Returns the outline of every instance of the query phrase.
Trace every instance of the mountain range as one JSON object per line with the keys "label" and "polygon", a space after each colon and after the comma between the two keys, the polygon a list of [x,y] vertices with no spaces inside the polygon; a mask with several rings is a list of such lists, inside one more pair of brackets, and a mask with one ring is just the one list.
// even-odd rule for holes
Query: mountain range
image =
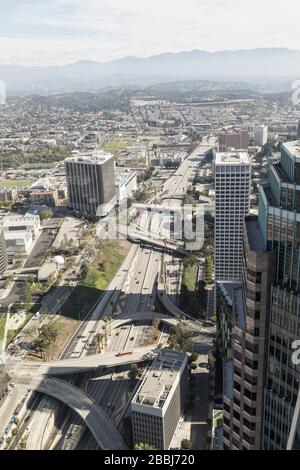
{"label": "mountain range", "polygon": [[69,65],[41,67],[28,67],[13,65],[0,65],[0,80],[5,81],[8,94],[19,93],[40,93],[49,94],[57,92],[80,91],[94,91],[109,86],[134,85],[145,86],[153,84],[179,80],[236,80],[253,81],[257,79],[287,79],[300,78],[300,51],[283,48],[262,48],[247,50],[209,52],[198,50],[176,53],[166,53],[145,58],[127,57],[104,63],[83,60]]}

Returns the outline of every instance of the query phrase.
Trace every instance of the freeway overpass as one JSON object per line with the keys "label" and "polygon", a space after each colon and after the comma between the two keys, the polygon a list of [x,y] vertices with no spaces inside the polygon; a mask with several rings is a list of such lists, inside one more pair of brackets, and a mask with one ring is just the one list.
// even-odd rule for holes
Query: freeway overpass
{"label": "freeway overpass", "polygon": [[[126,450],[127,448],[121,436],[101,407],[88,395],[85,392],[71,384],[55,378],[45,378],[41,380],[35,380],[29,379],[24,375],[23,383],[28,384],[33,389],[56,399],[73,409],[81,418],[90,430],[102,450]],[[19,381],[22,381],[21,376]]]}
{"label": "freeway overpass", "polygon": [[184,248],[174,241],[174,242],[167,240],[155,238],[151,237],[153,236],[148,236],[137,231],[129,230],[128,233],[128,239],[134,242],[140,242],[156,247],[163,249],[166,252],[176,252],[176,253],[184,255],[186,252]]}
{"label": "freeway overpass", "polygon": [[[142,362],[154,355],[157,345],[152,345],[138,348],[132,351],[128,355],[118,356],[116,352],[111,352],[84,356],[77,358],[70,358],[57,361],[47,362],[42,363],[38,362],[16,362],[12,361],[6,365],[9,373],[15,382],[19,382],[19,377],[28,376],[37,377],[59,375],[66,375],[83,372],[100,368],[113,367]],[[112,330],[130,322],[146,320],[153,320],[157,319],[170,326],[175,326],[179,323],[177,318],[172,318],[167,315],[154,312],[143,312],[132,315],[121,316],[111,322],[110,327]],[[209,335],[214,333],[213,328],[204,328],[200,321],[192,319],[187,322],[187,328],[199,334]]]}
{"label": "freeway overpass", "polygon": [[116,229],[118,234],[127,239],[133,241],[131,242],[144,243],[156,247],[160,248],[167,252],[176,252],[180,254],[184,255],[186,252],[183,246],[183,242],[169,239],[164,239],[163,237],[159,237],[158,235],[144,229],[140,230],[139,228],[135,230],[127,226],[123,225],[117,225]]}
{"label": "freeway overpass", "polygon": [[142,361],[146,360],[148,355],[154,352],[157,346],[155,345],[137,348],[129,355],[119,356],[114,352],[98,354],[76,358],[65,359],[58,361],[40,363],[38,362],[22,362],[10,361],[6,366],[8,371],[14,382],[18,383],[24,376],[36,378],[45,375],[66,375],[78,373],[99,368],[112,367],[142,362]]}
{"label": "freeway overpass", "polygon": [[[176,327],[179,322],[178,317],[174,318],[164,314],[153,312],[139,312],[132,315],[122,315],[115,320],[111,324],[111,328],[115,329],[125,324],[130,323],[137,321],[150,320],[158,320],[162,323],[172,326]],[[195,332],[199,333],[203,333],[204,330],[199,321],[192,319],[192,321],[188,320],[187,328]]]}

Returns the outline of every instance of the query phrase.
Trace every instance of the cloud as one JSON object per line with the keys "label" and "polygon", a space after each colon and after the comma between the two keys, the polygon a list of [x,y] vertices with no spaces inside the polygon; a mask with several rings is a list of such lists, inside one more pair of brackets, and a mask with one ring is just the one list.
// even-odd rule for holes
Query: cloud
{"label": "cloud", "polygon": [[[300,8],[299,0],[220,0],[50,0],[34,0],[24,1],[14,0],[12,4],[9,19],[10,34],[4,34],[0,46],[0,61],[7,55],[11,56],[13,61],[32,64],[45,63],[59,63],[81,59],[108,60],[128,55],[145,56],[168,51],[173,52],[197,48],[208,50],[233,49],[259,47],[281,47],[300,48],[300,34],[298,23]],[[38,36],[38,44],[33,43]],[[19,32],[14,37],[14,31]]]}

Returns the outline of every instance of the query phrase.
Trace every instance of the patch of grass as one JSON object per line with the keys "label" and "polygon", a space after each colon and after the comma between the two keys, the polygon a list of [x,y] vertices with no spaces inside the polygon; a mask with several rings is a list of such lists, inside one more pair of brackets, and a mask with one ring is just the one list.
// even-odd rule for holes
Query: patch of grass
{"label": "patch of grass", "polygon": [[[25,307],[24,303],[16,303],[14,304],[13,304],[10,311],[12,315],[13,314],[20,312],[18,311],[26,310],[26,305]],[[35,304],[31,304],[28,313],[34,314],[38,312],[41,306],[41,304],[37,303],[33,303]]]}
{"label": "patch of grass", "polygon": [[118,271],[129,251],[130,247],[129,243],[117,240],[108,240],[103,242],[103,246],[93,264],[89,267],[86,275],[84,279],[80,281],[78,286],[73,291],[61,310],[61,315],[81,320],[82,320],[96,301],[107,287]]}
{"label": "patch of grass", "polygon": [[42,355],[38,352],[34,350],[29,351],[27,358],[30,361],[43,361],[46,357],[46,360],[50,361],[54,361],[58,359],[61,353],[74,332],[79,323],[78,321],[73,318],[68,318],[58,315],[48,324],[55,328],[57,334],[56,339],[48,348],[44,350]]}
{"label": "patch of grass", "polygon": [[107,143],[105,149],[109,152],[113,154],[116,158],[120,156],[127,148],[128,147],[135,144],[136,143],[136,139],[128,137],[114,137]]}
{"label": "patch of grass", "polygon": [[57,332],[57,337],[54,343],[50,345],[49,349],[46,353],[48,360],[56,360],[59,356],[62,351],[78,325],[78,321],[74,319],[70,318],[66,318],[61,316],[57,316],[51,323],[49,323],[53,325]]}
{"label": "patch of grass", "polygon": [[189,265],[184,268],[181,294],[180,298],[179,307],[183,310],[188,314],[198,319],[205,310],[206,306],[206,293],[204,289],[204,283],[197,283],[197,276],[198,272],[197,265]]}
{"label": "patch of grass", "polygon": [[198,270],[196,265],[192,265],[194,266],[187,266],[184,270],[183,281],[186,287],[188,292],[190,292],[194,293],[196,289],[197,281],[197,274]]}
{"label": "patch of grass", "polygon": [[85,287],[94,288],[100,290],[104,290],[111,281],[117,272],[122,263],[124,259],[124,253],[117,240],[105,242],[103,249],[97,258],[93,266],[89,268],[86,278],[80,282],[80,286]]}
{"label": "patch of grass", "polygon": [[0,323],[0,341],[2,341],[4,336],[4,332],[6,321],[6,314],[5,316],[1,318]]}
{"label": "patch of grass", "polygon": [[49,169],[54,168],[57,164],[59,162],[47,163],[39,162],[41,163],[29,163],[22,165],[22,169],[26,170],[27,171],[34,169]]}
{"label": "patch of grass", "polygon": [[12,189],[14,188],[23,189],[33,184],[34,181],[32,180],[0,180],[0,189]]}

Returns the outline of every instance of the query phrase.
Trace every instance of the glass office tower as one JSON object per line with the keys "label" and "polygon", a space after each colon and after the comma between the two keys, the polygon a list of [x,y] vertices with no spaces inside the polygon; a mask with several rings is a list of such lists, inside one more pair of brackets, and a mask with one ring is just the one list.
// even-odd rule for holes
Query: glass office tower
{"label": "glass office tower", "polygon": [[268,350],[268,365],[266,381],[264,411],[264,427],[262,447],[266,449],[286,449],[299,390],[299,371],[292,361],[292,344],[300,335],[300,140],[282,145],[282,154],[280,162],[271,167],[270,172],[269,183],[260,188],[259,223],[262,232],[266,251],[275,251],[276,257],[275,279],[270,288],[270,316]]}

